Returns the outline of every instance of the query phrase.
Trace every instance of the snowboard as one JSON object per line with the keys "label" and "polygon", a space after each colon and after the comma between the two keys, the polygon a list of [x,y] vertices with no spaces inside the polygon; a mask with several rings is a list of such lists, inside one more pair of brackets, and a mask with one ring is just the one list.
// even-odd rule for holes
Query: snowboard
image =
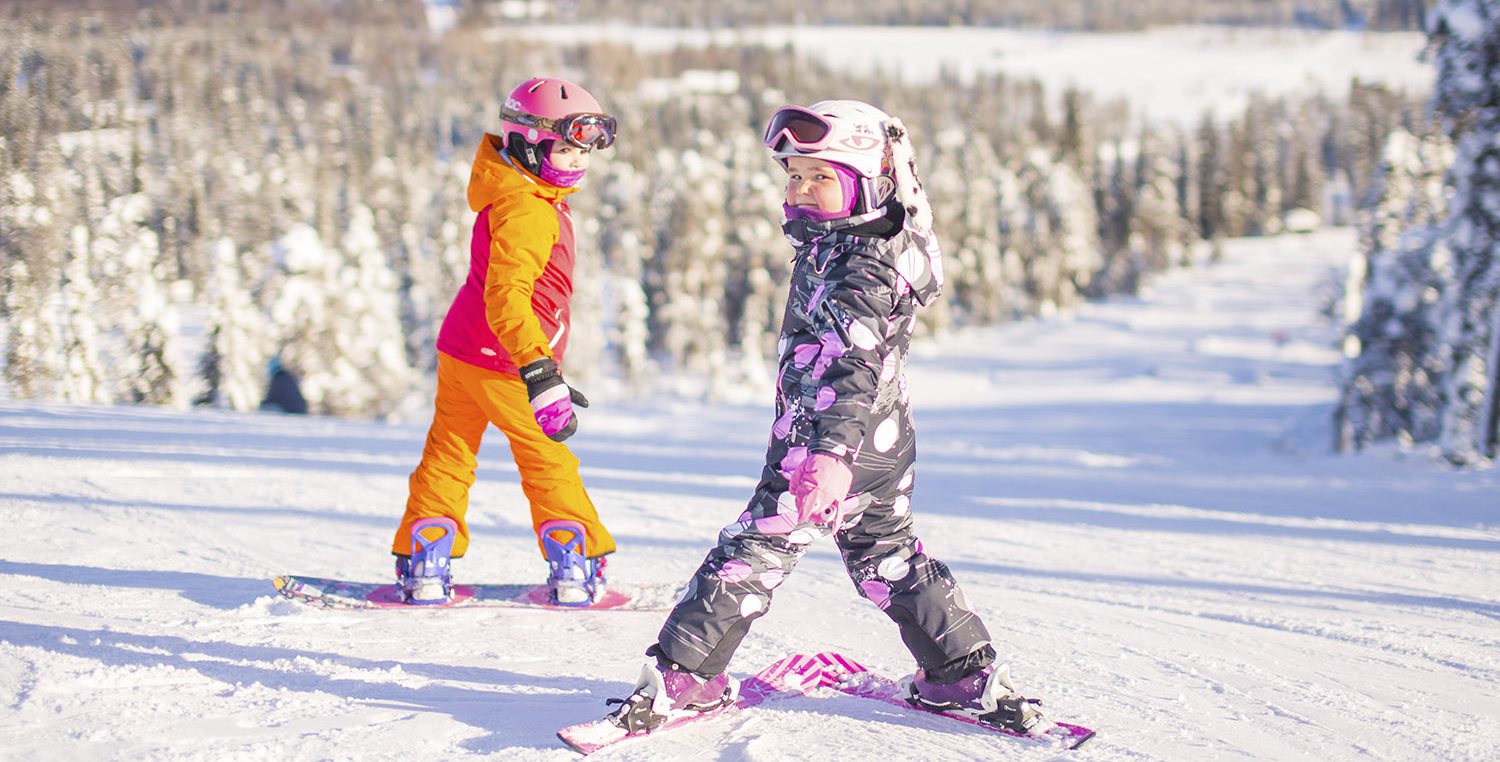
{"label": "snowboard", "polygon": [[878,701],[921,713],[945,718],[984,730],[1009,736],[1032,743],[1044,744],[1064,749],[1074,749],[1095,735],[1094,730],[1068,723],[1059,723],[1045,734],[1025,735],[990,725],[973,718],[926,710],[909,704],[902,698],[899,682],[871,671],[853,660],[836,653],[825,652],[811,655],[795,654],[779,660],[760,672],[742,681],[738,700],[712,711],[675,717],[662,726],[647,734],[628,735],[608,717],[563,728],[558,733],[559,739],[575,750],[586,755],[628,739],[644,738],[695,722],[756,706],[779,696],[803,694],[824,687],[849,696]]}
{"label": "snowboard", "polygon": [[404,603],[397,585],[393,583],[374,583],[285,575],[272,580],[276,591],[285,598],[328,609],[373,609],[377,608],[430,609],[483,606],[535,608],[557,610],[666,611],[677,601],[678,587],[671,585],[608,586],[600,600],[589,606],[563,606],[550,603],[546,584],[457,584],[453,586],[453,600],[443,604],[413,605]]}

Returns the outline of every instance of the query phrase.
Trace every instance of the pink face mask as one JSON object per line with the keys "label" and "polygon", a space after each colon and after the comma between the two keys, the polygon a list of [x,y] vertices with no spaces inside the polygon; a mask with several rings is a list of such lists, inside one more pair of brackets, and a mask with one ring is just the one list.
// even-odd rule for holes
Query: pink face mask
{"label": "pink face mask", "polygon": [[853,171],[841,165],[830,162],[829,165],[836,171],[843,197],[842,210],[827,212],[814,208],[793,206],[788,204],[783,204],[786,219],[810,219],[818,221],[825,221],[847,217],[853,210],[858,192],[858,181]]}
{"label": "pink face mask", "polygon": [[543,157],[540,167],[539,177],[544,181],[554,186],[567,188],[576,186],[585,175],[587,170],[579,170],[567,171],[561,170],[552,165],[547,157]]}

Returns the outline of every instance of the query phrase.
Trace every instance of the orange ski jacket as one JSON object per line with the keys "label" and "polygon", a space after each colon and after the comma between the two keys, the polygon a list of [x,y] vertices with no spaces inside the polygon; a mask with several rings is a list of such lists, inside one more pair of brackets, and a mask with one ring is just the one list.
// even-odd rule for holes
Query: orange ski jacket
{"label": "orange ski jacket", "polygon": [[476,152],[467,193],[468,203],[477,216],[472,233],[470,270],[441,326],[436,348],[464,362],[500,372],[517,373],[519,367],[548,356],[561,366],[568,338],[575,248],[572,214],[564,198],[577,188],[560,188],[547,183],[525,171],[504,154],[502,138],[486,133]]}

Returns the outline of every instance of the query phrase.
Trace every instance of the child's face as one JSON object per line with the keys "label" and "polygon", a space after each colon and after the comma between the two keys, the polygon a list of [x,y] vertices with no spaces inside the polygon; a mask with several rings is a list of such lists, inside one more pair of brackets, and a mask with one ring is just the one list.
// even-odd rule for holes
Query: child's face
{"label": "child's face", "polygon": [[553,145],[548,155],[548,159],[552,166],[562,171],[580,171],[588,169],[591,161],[591,149],[582,148],[569,144],[564,141],[553,141]]}
{"label": "child's face", "polygon": [[845,199],[836,171],[828,162],[811,157],[794,156],[786,158],[786,169],[788,176],[786,192],[786,202],[789,206],[809,208],[823,212],[836,213],[845,210]]}

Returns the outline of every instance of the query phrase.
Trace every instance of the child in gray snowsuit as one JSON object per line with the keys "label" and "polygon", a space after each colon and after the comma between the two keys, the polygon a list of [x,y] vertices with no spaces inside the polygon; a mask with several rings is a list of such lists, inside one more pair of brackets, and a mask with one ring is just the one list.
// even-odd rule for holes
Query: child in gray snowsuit
{"label": "child in gray snowsuit", "polygon": [[613,718],[628,733],[647,732],[680,712],[705,711],[734,700],[736,686],[725,668],[754,621],[768,611],[772,596],[815,540],[832,533],[857,590],[891,617],[920,669],[908,683],[910,698],[934,709],[962,712],[1027,733],[1047,727],[1030,702],[1015,695],[1004,669],[996,669],[989,631],[967,605],[946,564],[926,554],[911,521],[916,443],[903,367],[919,309],[937,297],[943,285],[940,254],[903,125],[884,112],[856,101],[825,101],[808,108],[785,107],[772,117],[764,141],[788,173],[785,232],[797,251],[780,340],[775,421],[761,479],[746,511],[723,531],[662,628],[636,689]]}

